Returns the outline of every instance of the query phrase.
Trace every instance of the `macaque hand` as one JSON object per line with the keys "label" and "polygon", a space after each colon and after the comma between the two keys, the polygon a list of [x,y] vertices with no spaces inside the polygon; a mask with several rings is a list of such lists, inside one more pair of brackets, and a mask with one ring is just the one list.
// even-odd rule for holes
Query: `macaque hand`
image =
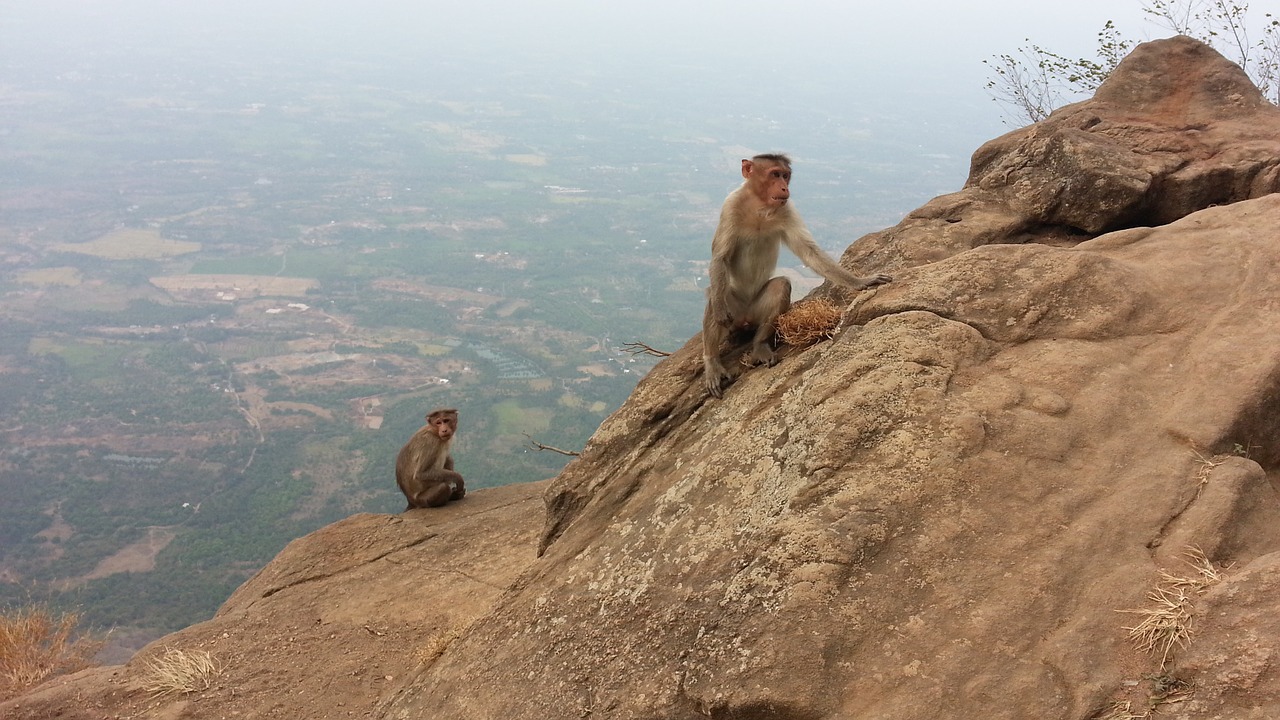
{"label": "macaque hand", "polygon": [[725,381],[729,380],[729,374],[718,360],[713,360],[709,359],[704,362],[704,380],[706,388],[711,395],[716,398],[721,398],[723,392],[722,388]]}
{"label": "macaque hand", "polygon": [[888,283],[892,281],[892,277],[886,274],[880,273],[866,278],[862,278],[862,283],[855,289],[863,289]]}

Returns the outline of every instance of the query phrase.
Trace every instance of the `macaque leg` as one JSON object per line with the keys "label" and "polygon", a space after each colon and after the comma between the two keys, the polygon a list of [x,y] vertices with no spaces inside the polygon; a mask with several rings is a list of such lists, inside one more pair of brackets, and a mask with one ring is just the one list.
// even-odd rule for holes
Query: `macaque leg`
{"label": "macaque leg", "polygon": [[752,305],[750,316],[756,324],[756,330],[753,340],[751,358],[753,364],[764,364],[771,367],[777,364],[777,359],[773,345],[777,319],[790,308],[791,282],[785,277],[780,276],[771,279],[762,289]]}
{"label": "macaque leg", "polygon": [[413,503],[414,507],[423,508],[439,507],[445,505],[449,498],[450,486],[446,483],[436,483],[429,486],[414,497]]}
{"label": "macaque leg", "polygon": [[422,473],[419,477],[423,489],[414,496],[412,503],[413,507],[437,507],[442,506],[451,499],[457,488],[462,488],[462,478],[458,473],[447,470],[433,470]]}

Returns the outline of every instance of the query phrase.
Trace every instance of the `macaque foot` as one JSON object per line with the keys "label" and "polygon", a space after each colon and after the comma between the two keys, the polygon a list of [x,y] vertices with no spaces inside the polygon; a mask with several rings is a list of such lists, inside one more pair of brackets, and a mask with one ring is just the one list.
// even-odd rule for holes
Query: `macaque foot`
{"label": "macaque foot", "polygon": [[767,344],[759,344],[754,347],[750,357],[750,365],[764,365],[768,367],[774,367],[778,362],[778,358],[776,352]]}

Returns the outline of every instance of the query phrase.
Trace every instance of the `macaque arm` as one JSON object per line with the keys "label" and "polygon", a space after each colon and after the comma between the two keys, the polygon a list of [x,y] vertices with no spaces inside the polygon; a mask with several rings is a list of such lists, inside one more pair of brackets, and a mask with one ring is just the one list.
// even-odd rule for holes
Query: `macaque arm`
{"label": "macaque arm", "polygon": [[707,303],[704,313],[702,338],[703,342],[704,382],[711,396],[721,397],[723,383],[730,378],[719,358],[720,347],[734,322],[729,296],[731,289],[731,264],[734,248],[735,232],[731,209],[734,201],[732,196],[722,210],[721,217],[712,241],[712,255],[709,267],[710,286],[707,293]]}
{"label": "macaque arm", "polygon": [[443,468],[450,471],[454,471],[454,463],[452,459],[451,455],[447,455],[444,464]]}
{"label": "macaque arm", "polygon": [[819,247],[812,235],[797,216],[793,225],[784,236],[784,243],[804,264],[830,281],[854,290],[859,290],[891,281],[891,277],[884,274],[862,277],[855,276],[841,266]]}
{"label": "macaque arm", "polygon": [[708,295],[710,306],[710,319],[727,328],[733,321],[728,300],[730,289],[730,265],[733,249],[733,223],[727,208],[723,213],[712,241],[712,255],[709,267],[710,288]]}

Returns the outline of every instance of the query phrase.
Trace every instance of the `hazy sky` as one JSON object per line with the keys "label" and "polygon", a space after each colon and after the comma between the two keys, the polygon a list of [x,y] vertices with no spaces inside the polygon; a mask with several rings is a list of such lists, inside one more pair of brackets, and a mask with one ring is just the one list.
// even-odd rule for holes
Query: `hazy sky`
{"label": "hazy sky", "polygon": [[1169,34],[1144,19],[1139,0],[1077,0],[1067,3],[1033,3],[1026,0],[894,0],[876,3],[841,0],[472,0],[3,0],[0,4],[0,62],[8,63],[33,43],[72,59],[107,43],[160,53],[182,53],[185,46],[220,47],[226,53],[300,52],[341,57],[367,52],[431,55],[463,52],[518,66],[530,52],[589,69],[622,66],[676,77],[690,65],[744,69],[753,98],[779,85],[819,78],[872,87],[877,85],[988,101],[982,86],[988,73],[981,61],[1003,52],[1012,52],[1027,39],[1067,55],[1092,55],[1097,31],[1110,18],[1128,35],[1138,39]]}
{"label": "hazy sky", "polygon": [[544,73],[552,77],[593,74],[599,85],[617,93],[642,84],[646,92],[636,98],[659,113],[695,94],[729,114],[764,115],[789,123],[804,122],[804,112],[837,117],[887,105],[924,124],[961,126],[961,135],[945,152],[964,155],[1009,127],[983,87],[989,73],[982,61],[1032,42],[1069,56],[1093,56],[1098,31],[1109,18],[1130,38],[1141,40],[1170,34],[1145,18],[1140,0],[1083,0],[1039,4],[1024,0],[892,0],[876,3],[839,0],[363,0],[0,0],[0,63],[53,74],[120,62],[164,69],[189,57],[226,57],[246,62],[359,63],[369,58],[396,62],[405,74],[420,73],[425,87],[445,74],[455,88],[503,73]]}
{"label": "hazy sky", "polygon": [[60,32],[74,41],[69,53],[84,47],[86,32],[110,38],[148,38],[202,34],[208,42],[306,45],[341,53],[354,48],[414,46],[452,51],[462,45],[501,56],[531,49],[562,51],[586,64],[617,54],[652,62],[656,70],[694,58],[798,68],[836,62],[831,71],[859,73],[869,64],[887,75],[902,67],[928,69],[941,76],[982,76],[981,59],[1015,48],[1027,38],[1067,54],[1091,52],[1097,30],[1110,18],[1135,38],[1160,32],[1144,20],[1139,0],[1075,0],[1069,3],[1032,3],[1025,0],[895,0],[875,3],[844,0],[626,0],[450,0],[446,1],[320,0],[6,0],[0,4],[0,38],[12,49],[12,41],[37,36],[57,44]]}

